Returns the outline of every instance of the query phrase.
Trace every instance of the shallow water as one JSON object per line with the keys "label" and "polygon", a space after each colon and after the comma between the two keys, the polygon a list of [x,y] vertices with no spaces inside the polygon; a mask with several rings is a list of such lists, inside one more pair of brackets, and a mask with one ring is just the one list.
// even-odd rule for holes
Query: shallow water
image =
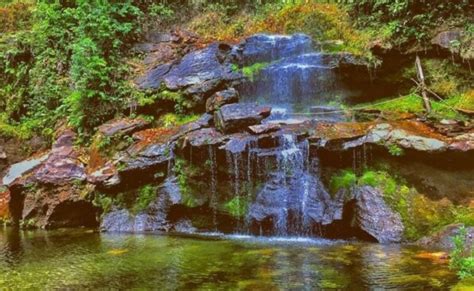
{"label": "shallow water", "polygon": [[0,286],[18,288],[84,288],[150,288],[164,290],[187,289],[244,289],[253,290],[343,288],[354,290],[380,287],[385,288],[447,288],[457,283],[456,276],[448,269],[447,262],[439,259],[428,259],[425,250],[410,246],[388,245],[300,238],[260,238],[245,236],[223,236],[213,233],[199,236],[157,235],[134,235],[102,234],[84,230],[30,231],[16,231],[6,228],[0,230]]}

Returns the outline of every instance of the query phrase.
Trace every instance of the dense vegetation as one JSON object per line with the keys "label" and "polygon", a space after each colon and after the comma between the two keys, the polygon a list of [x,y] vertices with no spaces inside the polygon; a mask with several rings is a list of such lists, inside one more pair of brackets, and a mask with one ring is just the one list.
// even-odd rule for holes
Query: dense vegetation
{"label": "dense vegetation", "polygon": [[[153,109],[147,120],[158,122],[165,127],[195,120],[200,115],[192,111],[193,104],[180,93],[163,89],[151,93],[138,90],[132,81],[140,71],[141,56],[132,49],[150,31],[183,28],[199,34],[201,46],[217,40],[236,43],[245,37],[258,32],[287,33],[303,32],[311,36],[324,52],[349,52],[365,60],[370,69],[379,67],[384,53],[407,56],[421,55],[434,110],[429,117],[439,120],[446,119],[467,120],[466,111],[474,112],[474,75],[471,68],[474,38],[473,3],[468,0],[445,1],[441,0],[386,0],[336,1],[287,1],[283,0],[233,1],[72,0],[54,1],[17,1],[0,1],[0,133],[0,137],[26,140],[36,135],[50,138],[58,127],[67,124],[79,132],[83,143],[91,143],[104,155],[112,155],[104,150],[117,141],[111,138],[93,138],[96,127],[115,116],[136,115],[133,108],[161,106],[160,110]],[[467,225],[474,225],[474,216],[469,208],[442,201],[431,201],[399,178],[383,169],[366,169],[359,176],[350,169],[334,175],[330,182],[332,192],[358,185],[370,185],[383,190],[384,199],[390,207],[401,215],[405,228],[405,238],[415,240],[448,224],[461,222]],[[355,109],[366,108],[389,112],[397,112],[425,115],[419,87],[410,80],[417,77],[414,65],[404,65],[389,77],[394,84],[404,81],[411,84],[402,96],[386,96],[387,100],[355,105]],[[116,203],[138,213],[156,198],[156,186],[149,184],[131,193],[125,193],[113,199],[105,195],[95,195],[94,203],[106,212]],[[432,38],[439,32],[454,27],[464,30],[461,41],[451,43],[452,55],[434,56],[424,51],[430,49]],[[197,204],[189,188],[188,175],[197,175],[185,161],[177,160],[174,168],[185,205],[192,207]],[[457,236],[452,265],[463,276],[472,276],[472,254],[461,253],[463,239]],[[234,217],[242,217],[249,205],[244,199],[234,197],[221,206]],[[269,63],[259,63],[243,68],[234,67],[251,80]],[[395,145],[387,149],[394,156],[404,155],[403,150]]]}
{"label": "dense vegetation", "polygon": [[[447,27],[463,25],[469,33],[473,32],[472,20],[468,14],[472,6],[468,0],[448,1],[409,1],[405,0],[389,1],[355,1],[344,5],[318,1],[174,1],[155,2],[146,0],[109,1],[1,1],[0,6],[1,33],[0,40],[0,135],[27,138],[33,133],[49,136],[60,121],[65,122],[85,133],[117,114],[129,114],[131,105],[153,103],[156,98],[162,98],[178,104],[178,113],[183,113],[186,106],[180,96],[148,96],[136,90],[130,80],[134,71],[134,55],[129,48],[149,30],[179,25],[196,32],[207,41],[219,40],[236,41],[244,36],[263,31],[277,33],[306,32],[321,43],[322,49],[330,51],[348,51],[365,57],[376,64],[378,59],[372,55],[370,48],[374,42],[386,46],[423,47],[441,23]],[[472,91],[467,92],[464,84],[473,82],[463,76],[434,74],[432,78],[434,91],[445,97],[455,97],[469,109],[473,107]],[[167,119],[176,119],[173,115],[168,115]]]}

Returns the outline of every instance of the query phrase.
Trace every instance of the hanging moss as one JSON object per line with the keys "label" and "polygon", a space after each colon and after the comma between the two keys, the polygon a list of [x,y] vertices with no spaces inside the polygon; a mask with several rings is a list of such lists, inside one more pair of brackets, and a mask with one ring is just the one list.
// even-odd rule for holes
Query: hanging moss
{"label": "hanging moss", "polygon": [[236,218],[244,217],[247,213],[249,205],[249,203],[247,199],[239,196],[237,196],[225,203],[224,207],[228,212],[231,215]]}

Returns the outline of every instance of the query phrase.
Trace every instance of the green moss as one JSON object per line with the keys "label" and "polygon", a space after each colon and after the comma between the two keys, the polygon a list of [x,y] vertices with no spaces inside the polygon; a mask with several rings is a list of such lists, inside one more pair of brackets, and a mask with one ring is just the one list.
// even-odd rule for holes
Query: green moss
{"label": "green moss", "polygon": [[151,202],[156,198],[157,194],[157,188],[152,185],[146,185],[139,189],[139,190],[134,204],[132,208],[132,213],[136,214],[146,209]]}
{"label": "green moss", "polygon": [[343,170],[337,174],[332,176],[330,182],[330,188],[332,193],[336,193],[338,190],[343,189],[348,189],[356,184],[357,180],[356,174],[351,170]]}
{"label": "green moss", "polygon": [[196,114],[189,115],[185,115],[170,113],[168,113],[162,116],[161,116],[158,122],[163,126],[166,127],[171,127],[183,125],[197,120],[200,116]]}
{"label": "green moss", "polygon": [[394,156],[402,156],[404,155],[404,151],[403,148],[402,148],[396,144],[391,144],[387,146],[388,150],[389,153]]}
{"label": "green moss", "polygon": [[199,202],[197,198],[193,194],[190,185],[189,177],[192,176],[195,169],[194,167],[190,167],[185,160],[178,158],[175,161],[174,170],[177,180],[178,186],[179,186],[182,198],[182,203],[186,206],[192,208],[198,206]]}
{"label": "green moss", "polygon": [[261,70],[265,69],[269,64],[264,62],[262,63],[256,63],[252,65],[245,67],[242,68],[242,71],[243,75],[252,81],[254,81],[255,76],[257,76]]}
{"label": "green moss", "polygon": [[458,275],[461,279],[466,278],[474,278],[474,249],[471,249],[470,255],[464,250],[468,247],[466,244],[467,231],[463,226],[457,235],[453,237],[454,247],[450,254],[450,268],[456,270]]}
{"label": "green moss", "polygon": [[465,206],[455,206],[447,200],[433,201],[421,194],[415,189],[410,187],[401,179],[392,175],[386,170],[366,169],[361,176],[357,177],[352,170],[344,170],[338,173],[331,178],[330,187],[332,193],[343,188],[349,188],[354,185],[366,185],[374,187],[381,190],[384,200],[391,209],[400,214],[405,228],[404,237],[409,240],[416,240],[440,229],[446,225],[456,223],[462,223],[468,226],[474,225],[474,214],[471,209]]}
{"label": "green moss", "polygon": [[224,206],[228,213],[237,218],[243,217],[246,215],[248,208],[249,202],[245,198],[238,196],[236,196],[225,204]]}
{"label": "green moss", "polygon": [[113,203],[113,199],[110,197],[104,194],[100,193],[95,193],[94,197],[92,201],[93,205],[102,209],[103,211],[103,213],[107,213],[112,209]]}
{"label": "green moss", "polygon": [[[371,104],[361,104],[353,107],[352,109],[359,109],[363,108],[379,110],[386,113],[403,113],[424,114],[425,112],[423,105],[422,97],[417,94],[413,93],[408,95],[399,97],[393,99],[379,100]],[[474,98],[469,96],[469,92],[451,97],[442,101],[438,101],[431,99],[432,111],[429,116],[436,119],[446,119],[465,120],[466,116],[454,109],[457,108],[465,109],[469,110],[474,107]]]}

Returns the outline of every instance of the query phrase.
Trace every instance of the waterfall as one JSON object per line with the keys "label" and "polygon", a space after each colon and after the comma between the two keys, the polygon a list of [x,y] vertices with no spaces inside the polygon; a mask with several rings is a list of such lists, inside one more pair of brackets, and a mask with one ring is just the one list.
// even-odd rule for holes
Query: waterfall
{"label": "waterfall", "polygon": [[217,196],[217,165],[216,154],[215,149],[211,146],[213,145],[208,145],[209,163],[211,174],[211,184],[209,204],[211,209],[212,209],[213,214],[212,221],[214,229],[215,231],[217,228],[217,209],[218,205]]}
{"label": "waterfall", "polygon": [[[350,94],[335,70],[337,66],[337,57],[315,50],[311,39],[305,35],[297,34],[292,36],[285,36],[259,35],[249,40],[245,44],[243,53],[244,59],[243,64],[265,63],[264,68],[255,73],[253,77],[239,88],[243,102],[259,102],[271,105],[273,110],[270,120],[312,119],[317,118],[324,119],[325,115],[318,114],[314,115],[310,107],[331,103],[336,103]],[[336,120],[343,117],[336,116]]]}

